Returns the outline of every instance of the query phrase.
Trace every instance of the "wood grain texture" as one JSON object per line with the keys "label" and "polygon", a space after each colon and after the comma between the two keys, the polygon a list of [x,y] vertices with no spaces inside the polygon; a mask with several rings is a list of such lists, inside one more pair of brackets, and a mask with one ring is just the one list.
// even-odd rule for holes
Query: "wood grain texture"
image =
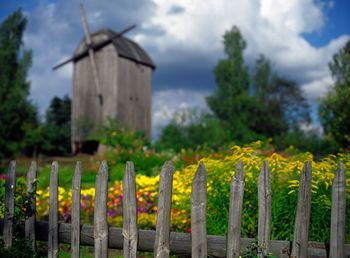
{"label": "wood grain texture", "polygon": [[164,258],[169,257],[170,249],[169,251],[170,231],[170,227],[171,209],[172,199],[173,177],[174,167],[172,163],[167,160],[164,165],[160,174],[159,183],[158,206],[157,213],[156,234],[154,248],[154,257]]}
{"label": "wood grain texture", "polygon": [[345,252],[344,248],[345,240],[345,226],[346,204],[346,183],[344,167],[342,161],[339,161],[338,168],[334,177],[332,187],[332,196],[331,219],[330,247],[330,258],[345,257]]}
{"label": "wood grain texture", "polygon": [[3,239],[6,247],[8,247],[12,246],[13,230],[13,224],[12,220],[14,215],[14,211],[15,201],[14,196],[16,188],[16,161],[12,160],[9,165],[8,170],[6,175],[5,186],[5,207],[7,208],[7,212],[4,213],[4,221],[3,234],[4,238]]}
{"label": "wood grain texture", "polygon": [[81,188],[81,180],[82,172],[81,163],[79,160],[76,165],[75,172],[73,177],[72,188],[72,217],[71,246],[71,257],[75,257],[76,258],[80,257],[80,210]]}
{"label": "wood grain texture", "polygon": [[230,193],[229,216],[228,226],[227,241],[227,257],[238,257],[240,254],[240,245],[241,225],[243,202],[244,190],[245,180],[245,176],[243,168],[243,162],[240,160],[236,167],[236,171],[234,176],[232,177],[230,187]]}
{"label": "wood grain texture", "polygon": [[[181,255],[191,255],[191,237],[189,233],[170,232],[170,254]],[[226,237],[222,236],[217,236],[207,235],[208,251],[208,256],[215,257],[226,257]],[[154,247],[155,235],[155,231],[147,230],[139,230],[138,235],[139,242],[138,249],[140,251],[152,252]],[[284,258],[290,257],[289,255],[291,248],[290,242],[288,241],[270,240],[270,251],[275,257]],[[123,241],[122,228],[109,227],[109,248],[118,249],[123,249]],[[327,258],[327,250],[324,243],[309,241],[308,248],[308,253],[310,257]],[[81,245],[86,246],[94,246],[94,230],[93,226],[81,225]],[[65,223],[59,223],[59,239],[60,243],[71,244],[71,224]],[[48,222],[36,222],[37,241],[48,241]],[[241,238],[241,252],[244,252],[246,247],[252,243],[256,239],[246,238]],[[345,257],[350,256],[350,244],[345,244]],[[4,219],[0,219],[0,233],[3,229]]]}
{"label": "wood grain texture", "polygon": [[311,203],[311,194],[312,172],[312,161],[307,161],[304,166],[300,174],[299,186],[297,206],[296,216],[295,220],[294,229],[292,249],[291,257],[308,257],[308,237],[310,217]]}
{"label": "wood grain texture", "polygon": [[207,257],[207,240],[206,227],[207,193],[207,179],[206,170],[202,160],[199,165],[195,175],[192,183],[191,200],[191,227],[192,249],[192,257]]}
{"label": "wood grain texture", "polygon": [[264,161],[260,173],[258,177],[258,203],[259,207],[258,230],[258,240],[262,247],[265,255],[271,250],[269,244],[271,236],[271,194],[270,175],[270,171],[268,161]]}
{"label": "wood grain texture", "polygon": [[[36,250],[35,229],[36,216],[34,212],[25,222],[25,237],[34,251]],[[31,164],[31,165],[27,174],[27,194],[32,193],[37,194],[33,191],[35,191],[35,189],[33,189],[33,184],[36,180],[37,170],[37,165],[35,161],[34,160]],[[29,207],[26,208],[29,210],[35,211],[36,207],[36,198],[34,197],[35,198],[31,198],[31,202]]]}
{"label": "wood grain texture", "polygon": [[136,258],[138,242],[137,214],[136,186],[134,166],[132,162],[127,162],[123,180],[123,232],[122,232],[124,240],[123,243],[123,257],[129,257]]}
{"label": "wood grain texture", "polygon": [[94,213],[94,241],[95,257],[106,258],[108,253],[108,235],[107,212],[107,207],[108,185],[108,167],[107,162],[105,159],[101,164],[98,173],[96,177],[95,188]]}
{"label": "wood grain texture", "polygon": [[50,177],[49,203],[49,222],[48,243],[48,258],[58,258],[59,253],[58,234],[58,164],[55,160],[52,164],[51,172]]}

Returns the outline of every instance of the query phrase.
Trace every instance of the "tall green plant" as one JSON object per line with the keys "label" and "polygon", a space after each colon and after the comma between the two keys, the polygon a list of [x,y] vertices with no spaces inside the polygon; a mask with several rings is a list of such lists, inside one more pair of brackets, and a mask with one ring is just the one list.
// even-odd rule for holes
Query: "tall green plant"
{"label": "tall green plant", "polygon": [[13,156],[17,154],[25,133],[24,125],[29,124],[37,125],[36,111],[34,107],[28,99],[29,94],[30,84],[27,80],[27,73],[32,63],[32,51],[23,48],[23,34],[28,20],[23,15],[20,8],[4,20],[0,26],[0,146],[2,146],[0,150],[0,158]]}

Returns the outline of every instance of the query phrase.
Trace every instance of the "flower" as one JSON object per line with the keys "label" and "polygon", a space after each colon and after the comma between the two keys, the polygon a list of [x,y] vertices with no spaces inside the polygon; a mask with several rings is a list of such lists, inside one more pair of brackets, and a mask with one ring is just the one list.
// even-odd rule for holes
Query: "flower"
{"label": "flower", "polygon": [[7,176],[3,174],[1,175],[0,176],[1,179],[5,179],[6,177]]}

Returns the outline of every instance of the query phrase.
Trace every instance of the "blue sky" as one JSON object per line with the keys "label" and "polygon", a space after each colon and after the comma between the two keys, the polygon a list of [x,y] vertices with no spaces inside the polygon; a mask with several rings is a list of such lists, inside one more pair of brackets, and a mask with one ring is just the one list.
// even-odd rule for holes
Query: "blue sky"
{"label": "blue sky", "polygon": [[[251,69],[260,53],[268,57],[274,65],[274,69],[282,76],[297,81],[312,105],[314,124],[317,125],[316,99],[325,93],[332,80],[328,67],[328,63],[332,57],[350,38],[350,23],[346,13],[350,8],[350,1],[292,0],[288,1],[272,0],[207,0],[204,5],[202,0],[136,0],[102,1],[84,0],[84,4],[91,32],[105,26],[118,31],[134,23],[138,27],[126,35],[141,45],[156,63],[157,68],[153,75],[152,116],[153,134],[158,134],[160,128],[167,123],[175,111],[194,106],[206,108],[204,97],[210,94],[216,87],[212,72],[219,59],[223,59],[222,35],[234,25],[238,26],[248,46],[244,53],[246,63]],[[10,1],[0,0],[0,22],[21,6],[29,21],[24,38],[25,46],[33,50],[33,65],[29,73],[31,84],[31,98],[43,114],[53,96],[71,95],[72,81],[72,65],[54,72],[50,69],[53,65],[71,56],[83,37],[83,32],[78,1],[67,0],[47,1],[12,0]]]}

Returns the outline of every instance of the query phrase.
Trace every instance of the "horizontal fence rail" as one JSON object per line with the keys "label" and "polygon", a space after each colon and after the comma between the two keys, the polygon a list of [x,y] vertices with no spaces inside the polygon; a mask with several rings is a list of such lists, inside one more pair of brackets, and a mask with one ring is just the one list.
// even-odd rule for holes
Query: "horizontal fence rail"
{"label": "horizontal fence rail", "polygon": [[[170,223],[172,186],[174,168],[170,161],[165,163],[160,174],[156,230],[139,230],[137,226],[137,211],[135,170],[132,162],[127,162],[123,180],[123,228],[108,227],[107,220],[108,168],[106,160],[102,162],[96,177],[95,191],[94,226],[80,225],[81,162],[77,162],[72,185],[72,223],[58,223],[58,184],[59,168],[57,162],[53,162],[50,177],[49,222],[35,222],[35,214],[28,219],[23,227],[28,243],[35,249],[35,240],[48,241],[48,257],[59,257],[59,243],[71,244],[72,257],[80,257],[80,245],[94,246],[95,252],[95,257],[107,257],[108,248],[123,249],[123,257],[136,257],[137,251],[153,251],[155,257],[169,257],[170,254],[187,255],[194,257],[236,257],[243,253],[246,247],[254,243],[255,239],[240,238],[241,232],[241,221],[245,179],[243,163],[239,162],[236,167],[236,172],[231,181],[230,190],[229,216],[227,237],[207,235],[206,230],[207,190],[207,173],[203,162],[200,163],[193,179],[191,197],[191,233],[170,232]],[[341,160],[332,184],[331,233],[330,244],[308,241],[308,237],[311,203],[311,189],[312,171],[311,162],[306,162],[300,174],[298,198],[294,228],[293,242],[285,241],[271,240],[271,198],[270,171],[268,162],[264,161],[258,180],[258,208],[259,212],[258,229],[258,241],[262,248],[264,254],[271,253],[278,257],[350,257],[350,245],[345,245],[345,218],[346,196],[345,172]],[[14,207],[14,193],[16,186],[16,162],[11,160],[6,179],[5,204],[6,211],[4,218],[0,220],[0,231],[4,237],[4,242],[7,247],[11,246],[13,237],[12,222]],[[27,174],[27,193],[36,190],[32,186],[36,179],[36,163],[33,162]]]}

